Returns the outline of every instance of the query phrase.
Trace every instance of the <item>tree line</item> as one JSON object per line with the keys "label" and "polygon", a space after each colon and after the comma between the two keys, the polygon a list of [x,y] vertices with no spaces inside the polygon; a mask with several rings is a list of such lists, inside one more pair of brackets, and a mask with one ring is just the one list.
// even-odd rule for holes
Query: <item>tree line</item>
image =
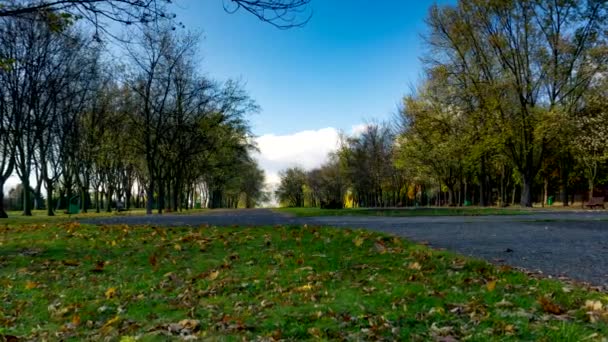
{"label": "tree line", "polygon": [[507,205],[517,203],[528,208],[535,202],[546,203],[555,198],[567,206],[574,201],[574,195],[579,194],[582,200],[605,195],[596,185],[606,183],[608,151],[608,75],[606,69],[608,65],[608,4],[604,1],[517,0],[513,1],[459,0],[455,5],[431,6],[427,19],[426,52],[423,58],[424,76],[420,83],[403,101],[398,114],[391,124],[370,124],[362,135],[343,139],[337,152],[331,155],[328,163],[317,170],[307,171],[295,168],[284,171],[276,195],[283,205],[338,206],[398,206],[435,204],[458,205]]}
{"label": "tree line", "polygon": [[[113,0],[95,1],[37,1],[19,0],[0,5],[0,217],[7,217],[3,188],[8,178],[16,174],[21,182],[24,215],[32,215],[32,208],[45,206],[49,216],[78,196],[81,210],[111,210],[117,207],[145,207],[147,212],[191,208],[195,202],[212,207],[254,206],[264,199],[264,174],[251,156],[255,148],[246,115],[259,109],[240,84],[234,81],[219,82],[202,75],[197,60],[198,36],[176,29],[174,18],[167,9],[171,1],[162,0],[140,1]],[[282,1],[233,1],[229,11],[242,9],[280,28],[296,27],[309,19],[297,16],[310,0],[286,0]],[[130,28],[128,38],[116,38],[108,29],[110,22]],[[41,203],[43,188],[46,195],[46,205]],[[116,50],[123,61],[115,61]]]}

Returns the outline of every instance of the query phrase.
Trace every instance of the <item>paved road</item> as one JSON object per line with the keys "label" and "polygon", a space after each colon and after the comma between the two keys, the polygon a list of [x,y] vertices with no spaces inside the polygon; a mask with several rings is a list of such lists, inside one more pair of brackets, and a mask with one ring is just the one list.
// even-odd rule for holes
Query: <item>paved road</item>
{"label": "paved road", "polygon": [[92,223],[107,224],[121,223],[132,224],[148,224],[160,226],[197,226],[203,224],[226,226],[238,225],[247,226],[286,224],[302,224],[357,228],[362,228],[390,233],[405,237],[418,242],[425,241],[434,246],[485,259],[492,262],[497,262],[539,271],[549,275],[558,276],[564,275],[574,279],[608,287],[608,212],[603,211],[557,212],[540,212],[529,215],[458,217],[454,216],[432,217],[329,217],[297,218],[267,210],[224,210],[200,215],[126,216],[88,220]]}

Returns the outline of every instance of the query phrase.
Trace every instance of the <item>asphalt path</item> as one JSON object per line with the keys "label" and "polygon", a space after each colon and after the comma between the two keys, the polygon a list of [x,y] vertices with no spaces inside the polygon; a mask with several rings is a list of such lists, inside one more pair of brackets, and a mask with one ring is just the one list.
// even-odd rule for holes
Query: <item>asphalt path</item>
{"label": "asphalt path", "polygon": [[181,215],[120,216],[108,218],[91,219],[84,222],[99,224],[143,224],[157,226],[198,226],[203,225],[226,226],[311,225],[368,229],[398,235],[414,241],[427,243],[433,247],[441,248],[484,259],[494,263],[511,265],[555,277],[563,276],[598,286],[608,287],[608,211],[557,211],[537,212],[527,215],[399,217],[357,216],[342,216],[299,218],[265,209],[248,210],[220,210],[202,214]]}

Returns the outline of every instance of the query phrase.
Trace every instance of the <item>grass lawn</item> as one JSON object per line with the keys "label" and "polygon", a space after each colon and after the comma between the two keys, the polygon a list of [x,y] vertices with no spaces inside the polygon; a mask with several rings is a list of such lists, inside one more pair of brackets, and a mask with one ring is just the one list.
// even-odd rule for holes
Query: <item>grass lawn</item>
{"label": "grass lawn", "polygon": [[[55,216],[49,217],[46,210],[32,210],[32,216],[23,216],[21,211],[11,211],[7,212],[9,219],[0,219],[0,226],[5,225],[13,226],[27,224],[58,224],[85,219],[103,217],[126,216],[142,216],[146,214],[145,209],[131,209],[127,211],[118,212],[116,211],[108,212],[102,211],[99,213],[95,213],[94,209],[86,213],[82,213],[71,215],[66,214],[61,210],[55,212]],[[163,213],[163,215],[172,214],[200,214],[210,211],[207,209],[193,209],[175,213]]]}
{"label": "grass lawn", "polygon": [[392,216],[399,217],[422,216],[472,216],[495,215],[522,215],[534,213],[530,210],[503,208],[484,208],[478,207],[456,208],[444,208],[434,207],[430,208],[420,207],[418,208],[401,208],[397,209],[365,208],[333,209],[307,208],[279,208],[274,210],[278,212],[291,214],[300,217],[327,216]]}
{"label": "grass lawn", "polygon": [[555,281],[531,278],[508,267],[496,267],[484,262],[410,243],[400,238],[364,231],[306,227],[228,228],[205,227],[193,228],[163,228],[119,226],[91,226],[71,222],[59,224],[39,224],[0,228],[0,340],[14,336],[32,340],[88,340],[151,341],[182,338],[289,339],[338,339],[361,340],[399,339],[452,341],[459,340],[531,340],[562,341],[600,340],[608,335],[608,312],[602,303],[608,303],[607,295]]}

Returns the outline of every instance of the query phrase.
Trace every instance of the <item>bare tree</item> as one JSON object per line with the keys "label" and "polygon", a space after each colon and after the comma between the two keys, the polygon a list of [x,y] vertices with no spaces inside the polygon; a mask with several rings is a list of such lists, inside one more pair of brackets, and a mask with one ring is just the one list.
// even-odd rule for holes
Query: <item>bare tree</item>
{"label": "bare tree", "polygon": [[[146,24],[160,20],[174,19],[175,15],[167,11],[167,5],[172,4],[174,0],[7,0],[0,7],[0,17],[18,17],[27,16],[31,18],[31,14],[38,14],[35,18],[45,20],[58,30],[75,19],[84,19],[95,27],[96,35],[98,38],[100,33],[108,33],[107,22],[116,22],[126,25]],[[310,18],[312,13],[307,8],[311,0],[222,0],[225,10],[230,13],[242,9],[252,14],[261,20],[282,29],[300,26],[304,25]]]}

